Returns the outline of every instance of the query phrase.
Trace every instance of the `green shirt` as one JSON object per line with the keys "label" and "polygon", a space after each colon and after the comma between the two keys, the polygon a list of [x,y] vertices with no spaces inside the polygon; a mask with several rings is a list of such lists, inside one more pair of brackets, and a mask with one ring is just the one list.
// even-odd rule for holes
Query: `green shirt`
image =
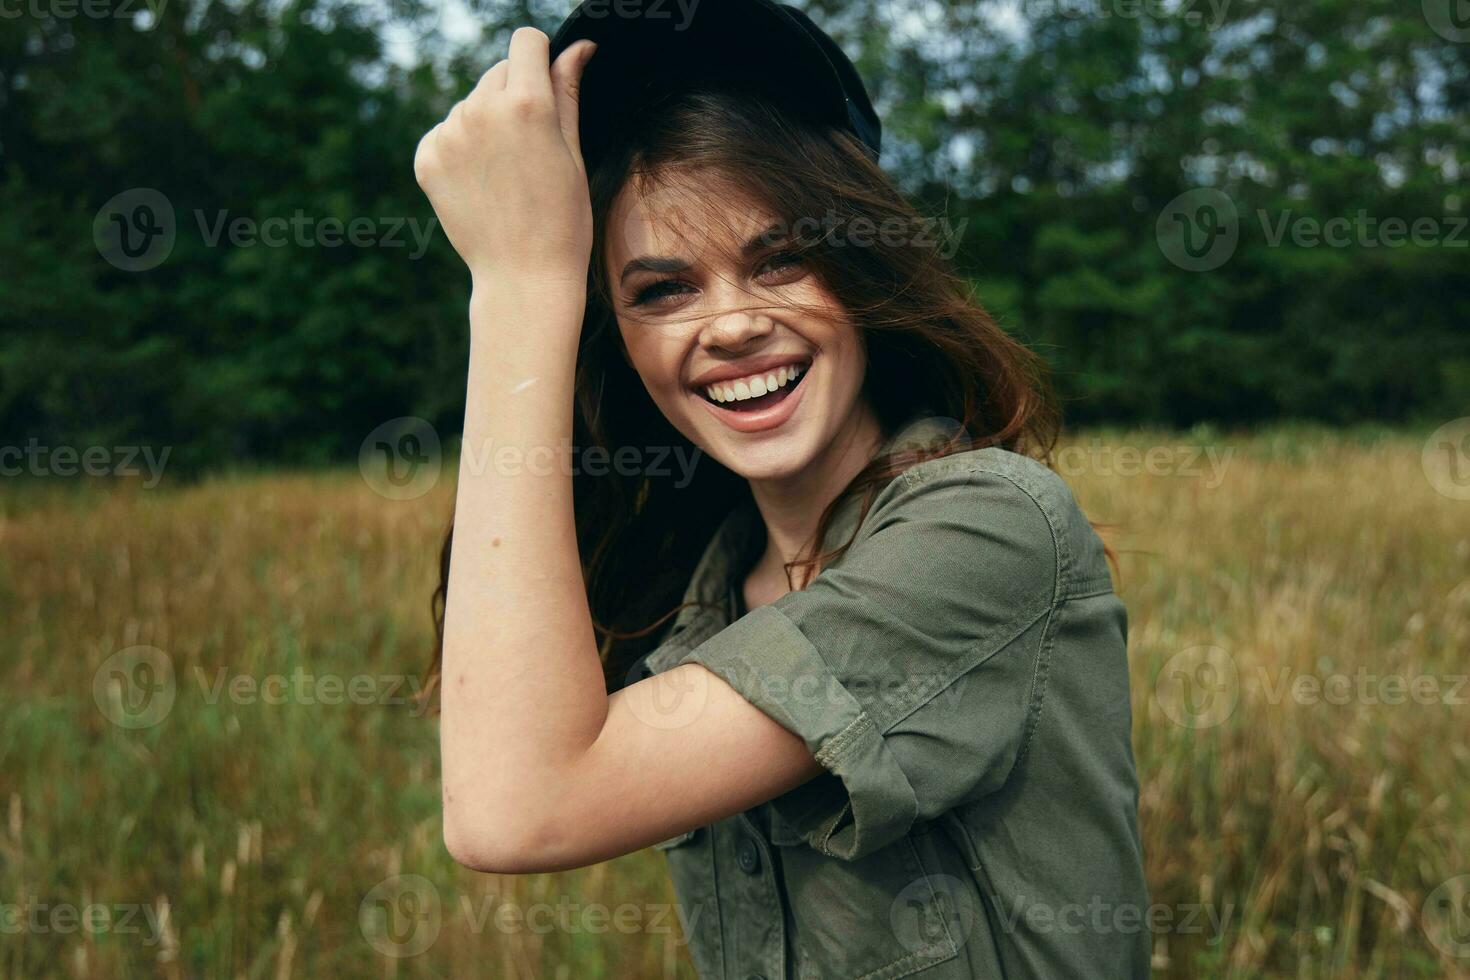
{"label": "green shirt", "polygon": [[[806,743],[826,772],[768,803],[655,845],[666,853],[694,961],[702,978],[1018,978],[1128,980],[1149,975],[1148,903],[1137,824],[1138,785],[1132,751],[1125,609],[1113,590],[1101,543],[1062,480],[1042,464],[998,448],[964,451],[911,466],[881,489],[845,553],[806,586],[740,616],[740,584],[764,545],[764,525],[750,500],[733,509],[714,536],[691,578],[685,598],[714,604],[682,609],[645,664],[654,673],[688,661],[702,664]],[[846,542],[859,518],[856,498],[840,504],[823,548]],[[936,419],[911,421],[882,450],[941,431]]]}

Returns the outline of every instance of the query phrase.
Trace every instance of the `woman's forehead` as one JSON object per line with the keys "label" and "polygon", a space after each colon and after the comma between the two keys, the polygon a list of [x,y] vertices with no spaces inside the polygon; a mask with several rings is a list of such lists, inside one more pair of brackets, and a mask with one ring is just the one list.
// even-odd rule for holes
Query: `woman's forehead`
{"label": "woman's forehead", "polygon": [[710,254],[738,254],[749,242],[778,223],[776,214],[751,194],[730,181],[704,177],[695,173],[629,180],[615,198],[608,217],[606,250],[610,264],[616,268],[633,257],[648,256],[680,257],[695,261]]}

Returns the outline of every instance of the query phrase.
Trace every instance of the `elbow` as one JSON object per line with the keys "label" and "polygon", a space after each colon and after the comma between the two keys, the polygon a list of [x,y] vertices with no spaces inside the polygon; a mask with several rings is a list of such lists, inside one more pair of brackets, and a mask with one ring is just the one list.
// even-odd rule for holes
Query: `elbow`
{"label": "elbow", "polygon": [[[508,812],[496,813],[487,808],[468,814],[462,808],[446,809],[444,814],[443,837],[446,849],[455,862],[474,871],[492,874],[526,874],[560,870],[553,856],[555,844],[542,825],[519,818]],[[504,811],[511,811],[514,807],[499,807]]]}

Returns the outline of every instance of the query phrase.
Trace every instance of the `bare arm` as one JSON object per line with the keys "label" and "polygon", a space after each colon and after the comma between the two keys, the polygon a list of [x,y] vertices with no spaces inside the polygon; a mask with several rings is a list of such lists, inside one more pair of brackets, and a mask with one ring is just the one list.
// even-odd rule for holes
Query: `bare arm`
{"label": "bare arm", "polygon": [[[571,439],[575,357],[583,312],[591,227],[586,181],[576,140],[577,47],[549,67],[546,35],[523,28],[514,34],[510,52],[420,145],[415,171],[474,278],[467,402],[445,623],[441,727],[445,841],[457,861],[487,871],[528,872],[579,866],[629,852],[777,796],[821,771],[804,743],[698,664],[681,666],[606,696],[577,551],[571,476],[555,451]],[[682,705],[672,717],[663,706]]]}
{"label": "bare arm", "polygon": [[[581,304],[503,296],[495,301],[475,301],[471,317],[491,324],[536,321],[546,342],[514,344],[472,342],[465,435],[458,489],[443,663],[441,742],[446,842],[457,861],[486,870],[523,872],[579,866],[628,852],[747,808],[799,784],[820,771],[805,744],[700,665],[687,665],[645,680],[609,698],[605,693],[581,572],[574,530],[571,476],[563,466],[538,464],[534,447],[556,447],[570,438],[575,343],[553,340],[576,336]],[[482,465],[501,447],[519,447],[526,465]]]}

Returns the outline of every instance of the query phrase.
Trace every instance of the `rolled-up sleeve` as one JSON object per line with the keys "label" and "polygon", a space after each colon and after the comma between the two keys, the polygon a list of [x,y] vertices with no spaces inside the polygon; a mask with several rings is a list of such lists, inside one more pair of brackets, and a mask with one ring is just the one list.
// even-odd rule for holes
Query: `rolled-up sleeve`
{"label": "rolled-up sleeve", "polygon": [[849,860],[869,854],[906,834],[913,824],[1000,788],[1021,756],[1040,711],[1045,682],[1043,638],[1057,600],[1058,552],[1052,525],[1033,493],[1000,466],[938,459],[909,469],[880,493],[847,554],[806,586],[752,611],[684,655],[680,663],[700,663],[806,743],[826,773],[771,802],[778,818],[822,853]]}

